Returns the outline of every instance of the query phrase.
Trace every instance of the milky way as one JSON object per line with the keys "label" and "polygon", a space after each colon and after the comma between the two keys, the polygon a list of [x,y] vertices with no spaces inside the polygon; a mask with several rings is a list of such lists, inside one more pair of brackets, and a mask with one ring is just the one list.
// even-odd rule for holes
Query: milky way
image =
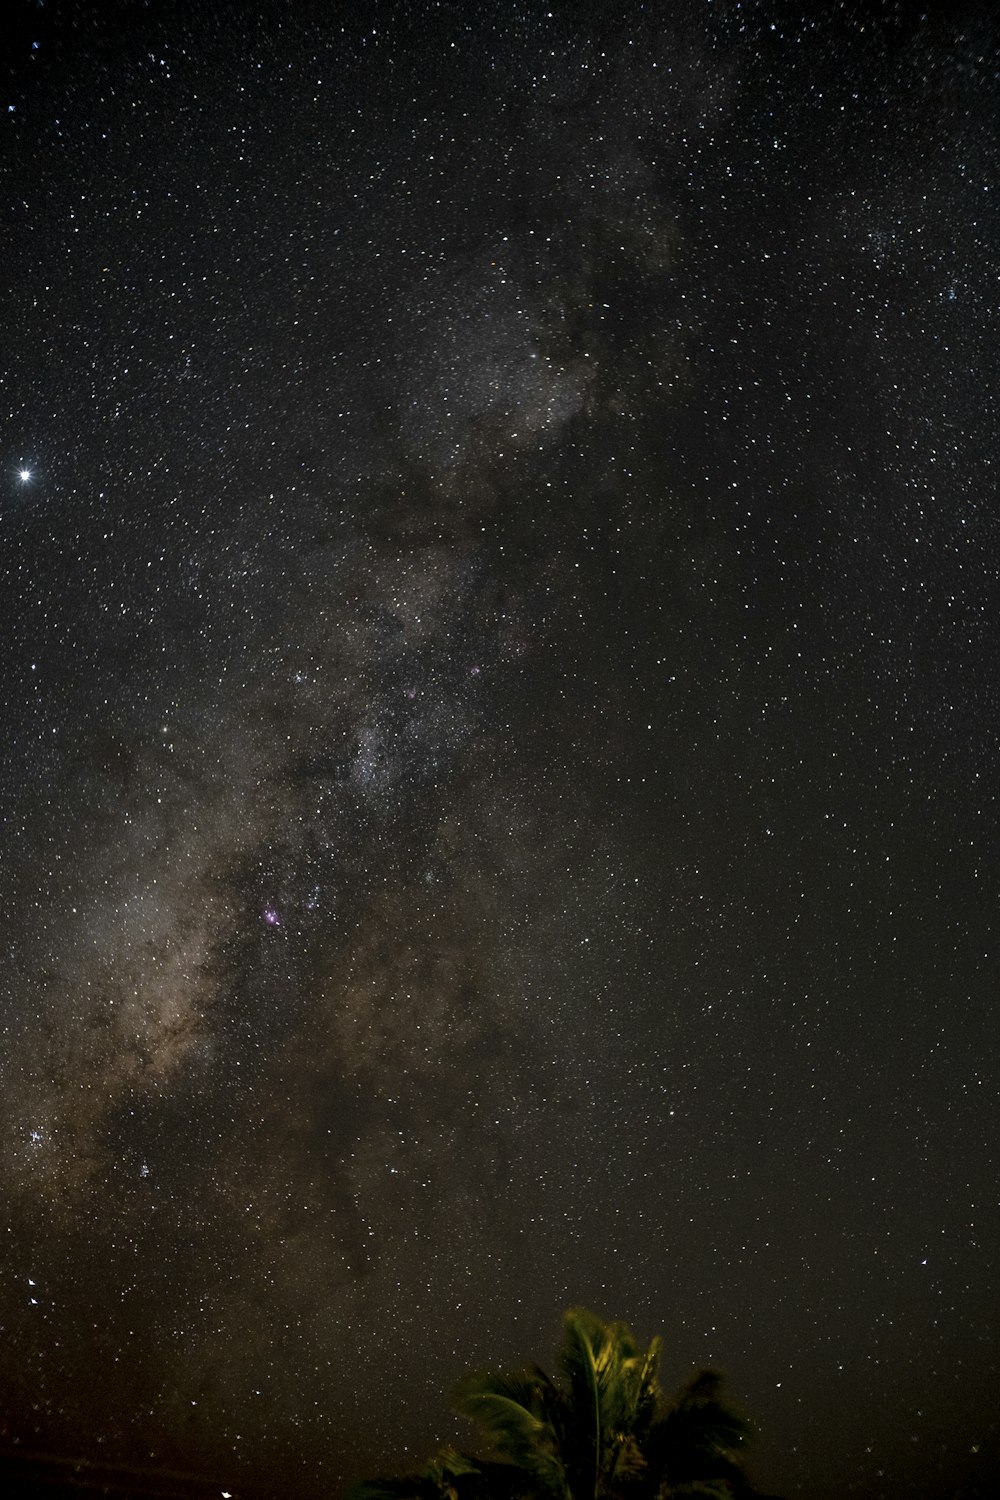
{"label": "milky way", "polygon": [[3,995],[4,1443],[323,1495],[349,1476],[410,1464],[466,1430],[447,1410],[450,1384],[475,1363],[545,1357],[563,1305],[578,1300],[667,1339],[668,1379],[719,1362],[760,1426],[760,1483],[813,1494],[951,1493],[996,1462],[994,919],[998,534],[995,509],[996,26],[977,9],[952,25],[886,7],[654,6],[260,6],[253,15],[180,6],[23,9],[6,75],[3,601]]}

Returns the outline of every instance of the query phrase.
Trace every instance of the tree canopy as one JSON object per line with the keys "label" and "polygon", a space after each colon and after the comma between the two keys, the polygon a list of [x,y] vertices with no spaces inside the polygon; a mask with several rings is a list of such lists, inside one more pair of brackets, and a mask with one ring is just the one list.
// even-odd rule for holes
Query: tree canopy
{"label": "tree canopy", "polygon": [[705,1369],[693,1377],[671,1401],[664,1398],[657,1379],[662,1341],[655,1339],[644,1349],[624,1322],[607,1323],[583,1306],[566,1310],[555,1374],[551,1376],[536,1363],[512,1372],[478,1370],[460,1380],[453,1397],[456,1409],[475,1423],[489,1456],[484,1459],[449,1447],[431,1459],[420,1474],[399,1478],[362,1481],[351,1490],[349,1500],[700,1500],[724,1500],[750,1491],[739,1462],[749,1434],[748,1424],[724,1398],[720,1373]]}

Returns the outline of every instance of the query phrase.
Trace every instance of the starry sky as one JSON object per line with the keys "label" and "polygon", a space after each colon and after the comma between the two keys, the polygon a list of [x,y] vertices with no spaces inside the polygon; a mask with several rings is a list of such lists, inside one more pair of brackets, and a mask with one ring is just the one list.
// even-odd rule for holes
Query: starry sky
{"label": "starry sky", "polygon": [[432,0],[270,3],[19,0],[0,47],[3,333],[0,361],[0,817],[0,1332],[0,1446],[187,1473],[317,1500],[356,1475],[416,1465],[441,1441],[472,1439],[447,1397],[466,1369],[549,1358],[563,1307],[579,1301],[665,1341],[664,1385],[715,1363],[760,1429],[751,1471],[760,1486],[810,1498],[987,1494],[1000,1473],[997,947],[1000,594],[998,459],[1000,25],[991,5],[754,0]]}

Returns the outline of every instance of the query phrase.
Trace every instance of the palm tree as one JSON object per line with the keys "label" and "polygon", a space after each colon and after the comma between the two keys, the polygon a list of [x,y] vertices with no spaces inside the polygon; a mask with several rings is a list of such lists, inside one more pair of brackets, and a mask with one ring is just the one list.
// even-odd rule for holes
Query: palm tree
{"label": "palm tree", "polygon": [[643,1452],[646,1468],[634,1490],[635,1500],[650,1500],[656,1496],[679,1500],[688,1495],[727,1494],[745,1487],[738,1459],[750,1436],[750,1425],[722,1398],[722,1376],[714,1370],[703,1370],[686,1383],[671,1403],[661,1405],[644,1441]]}
{"label": "palm tree", "polygon": [[536,1365],[514,1373],[474,1372],[458,1385],[455,1396],[457,1409],[477,1422],[495,1458],[475,1459],[452,1448],[443,1449],[417,1476],[362,1481],[350,1490],[345,1500],[731,1500],[751,1493],[737,1462],[750,1429],[721,1396],[722,1376],[708,1369],[693,1377],[670,1403],[664,1401],[657,1380],[660,1340],[642,1349],[624,1323],[607,1323],[580,1306],[564,1313],[563,1338],[555,1379]]}
{"label": "palm tree", "polygon": [[477,1422],[496,1454],[522,1470],[539,1500],[605,1500],[646,1467],[641,1450],[655,1420],[659,1391],[656,1376],[660,1345],[658,1338],[643,1350],[624,1323],[607,1324],[584,1308],[570,1308],[564,1316],[558,1379],[554,1380],[537,1366],[509,1375],[480,1370],[466,1378],[456,1390],[457,1409]]}

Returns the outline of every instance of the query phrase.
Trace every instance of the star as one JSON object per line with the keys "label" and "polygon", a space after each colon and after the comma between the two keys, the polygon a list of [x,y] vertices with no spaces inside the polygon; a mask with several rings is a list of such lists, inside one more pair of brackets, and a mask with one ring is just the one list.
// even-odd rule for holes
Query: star
{"label": "star", "polygon": [[27,468],[21,468],[18,472],[19,479],[23,483],[28,482],[32,476],[31,470]]}

